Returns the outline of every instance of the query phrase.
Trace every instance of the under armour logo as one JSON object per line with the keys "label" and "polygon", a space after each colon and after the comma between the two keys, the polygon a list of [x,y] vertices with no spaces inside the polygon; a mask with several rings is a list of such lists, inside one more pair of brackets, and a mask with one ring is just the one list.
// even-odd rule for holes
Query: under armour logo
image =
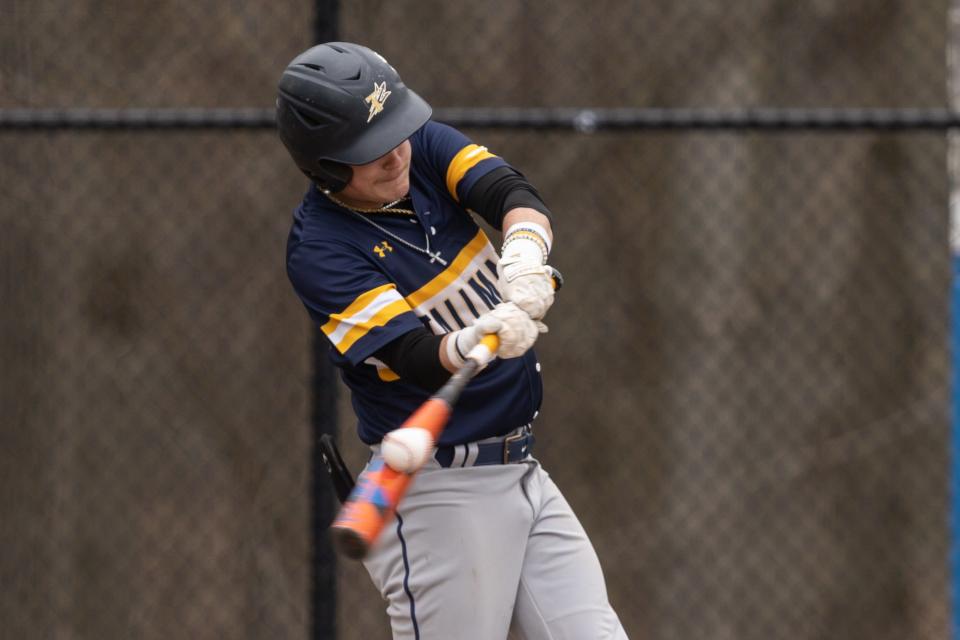
{"label": "under armour logo", "polygon": [[377,115],[383,111],[385,102],[392,92],[387,90],[385,81],[378,84],[374,82],[374,90],[363,100],[370,104],[367,124]]}
{"label": "under armour logo", "polygon": [[386,257],[386,252],[393,252],[393,248],[389,244],[387,241],[382,241],[380,244],[373,247],[373,251],[382,259]]}

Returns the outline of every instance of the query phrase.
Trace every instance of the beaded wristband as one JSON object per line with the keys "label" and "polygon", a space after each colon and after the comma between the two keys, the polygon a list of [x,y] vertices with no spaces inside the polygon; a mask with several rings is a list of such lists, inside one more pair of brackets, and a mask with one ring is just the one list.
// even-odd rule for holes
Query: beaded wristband
{"label": "beaded wristband", "polygon": [[508,229],[504,235],[504,241],[500,251],[502,255],[509,244],[516,240],[525,240],[534,242],[540,247],[542,255],[542,262],[545,264],[551,248],[548,234],[545,228],[538,224],[530,222],[521,222],[513,225]]}

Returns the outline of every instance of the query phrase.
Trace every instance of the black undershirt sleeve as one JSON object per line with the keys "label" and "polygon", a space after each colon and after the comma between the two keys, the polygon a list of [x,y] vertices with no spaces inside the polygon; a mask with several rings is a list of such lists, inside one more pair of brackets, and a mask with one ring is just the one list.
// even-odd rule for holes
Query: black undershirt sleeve
{"label": "black undershirt sleeve", "polygon": [[426,327],[412,330],[387,344],[374,353],[375,357],[383,362],[402,379],[412,383],[432,393],[439,389],[451,375],[440,362],[439,349],[443,336],[432,334]]}
{"label": "black undershirt sleeve", "polygon": [[502,223],[505,213],[516,207],[527,207],[543,213],[552,223],[552,215],[535,188],[528,182],[524,176],[510,167],[501,166],[481,177],[468,193],[463,203],[465,207],[477,213],[495,229],[502,230]]}

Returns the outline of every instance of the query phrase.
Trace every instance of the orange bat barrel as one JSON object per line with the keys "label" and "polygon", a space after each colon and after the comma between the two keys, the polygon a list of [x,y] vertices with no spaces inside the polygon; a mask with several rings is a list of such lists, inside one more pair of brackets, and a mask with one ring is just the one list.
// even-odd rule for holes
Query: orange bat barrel
{"label": "orange bat barrel", "polygon": [[[393,469],[386,464],[381,456],[377,455],[368,464],[357,480],[355,487],[331,527],[331,535],[334,542],[345,555],[354,559],[361,559],[365,556],[386,524],[393,516],[399,502],[405,494],[413,476]],[[436,441],[446,424],[452,410],[451,405],[443,399],[432,397],[408,418],[401,427],[418,427],[427,429]]]}
{"label": "orange bat barrel", "polygon": [[[358,478],[354,488],[331,527],[331,535],[334,543],[343,554],[354,559],[362,559],[373,545],[387,522],[392,518],[412,479],[412,475],[394,470],[378,455],[373,458]],[[500,340],[496,334],[488,334],[483,337],[478,345],[468,354],[466,363],[453,375],[441,389],[416,410],[400,427],[419,427],[428,430],[434,442],[438,440],[448,421],[454,405],[465,386],[498,349]]]}

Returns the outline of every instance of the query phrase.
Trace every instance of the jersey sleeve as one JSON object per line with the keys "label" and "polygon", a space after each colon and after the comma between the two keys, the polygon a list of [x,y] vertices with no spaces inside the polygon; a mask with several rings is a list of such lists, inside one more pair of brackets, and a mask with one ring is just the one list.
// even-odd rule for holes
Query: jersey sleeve
{"label": "jersey sleeve", "polygon": [[447,125],[431,121],[418,131],[413,140],[418,147],[416,156],[422,159],[446,187],[447,191],[455,201],[462,202],[475,183],[490,171],[502,166],[509,166],[507,162],[484,147],[474,143],[462,133]]}
{"label": "jersey sleeve", "polygon": [[288,276],[297,294],[320,329],[336,350],[355,367],[383,346],[410,331],[424,326],[393,283],[381,272],[348,247],[334,243],[311,243],[301,243],[290,251],[287,261]]}

